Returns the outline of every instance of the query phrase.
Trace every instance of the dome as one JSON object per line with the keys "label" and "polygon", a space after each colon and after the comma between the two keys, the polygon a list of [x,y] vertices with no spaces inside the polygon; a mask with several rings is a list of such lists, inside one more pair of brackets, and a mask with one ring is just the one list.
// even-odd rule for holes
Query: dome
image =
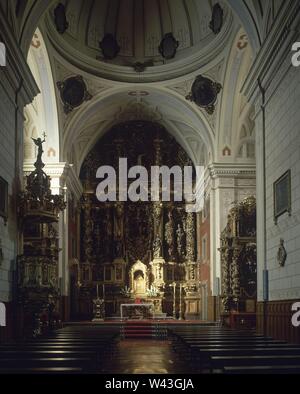
{"label": "dome", "polygon": [[[109,72],[112,79],[125,79],[126,74],[148,71],[152,72],[155,67],[160,67],[172,64],[174,71],[174,63],[181,67],[185,65],[193,66],[206,51],[211,54],[213,49],[223,42],[224,34],[230,30],[230,11],[224,4],[220,3],[224,12],[223,28],[220,34],[215,34],[210,27],[210,22],[212,18],[213,7],[210,0],[72,0],[62,2],[68,24],[63,32],[59,32],[55,23],[55,11],[57,4],[49,10],[47,20],[48,36],[55,48],[71,61],[76,63],[80,62],[87,67],[92,67],[102,74],[108,71],[107,65],[110,65]],[[178,44],[175,56],[167,59],[163,57],[159,50],[160,43],[170,32]],[[116,41],[116,56],[105,57],[100,47],[100,43],[107,37],[113,37]],[[168,79],[168,67],[158,69],[159,73],[164,72],[167,74],[159,79]],[[120,76],[118,66],[129,68],[124,76]],[[110,66],[115,65],[115,69]]]}

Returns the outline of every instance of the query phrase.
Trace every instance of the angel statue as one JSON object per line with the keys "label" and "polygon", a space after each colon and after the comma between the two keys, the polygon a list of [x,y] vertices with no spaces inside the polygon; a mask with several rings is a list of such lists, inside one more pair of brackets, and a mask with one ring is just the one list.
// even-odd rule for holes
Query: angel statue
{"label": "angel statue", "polygon": [[44,153],[42,144],[45,143],[46,140],[45,139],[46,136],[44,132],[44,138],[43,142],[41,138],[34,139],[33,137],[32,139],[35,144],[38,148],[38,152],[37,159],[35,165],[36,167],[42,164],[42,154]]}

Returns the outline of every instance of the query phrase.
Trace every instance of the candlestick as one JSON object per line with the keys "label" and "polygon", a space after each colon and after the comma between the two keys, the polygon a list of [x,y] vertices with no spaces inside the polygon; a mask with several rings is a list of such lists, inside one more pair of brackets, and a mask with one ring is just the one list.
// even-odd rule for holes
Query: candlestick
{"label": "candlestick", "polygon": [[180,284],[180,302],[179,300],[180,304],[179,315],[179,320],[182,320],[182,290],[183,286],[184,285]]}
{"label": "candlestick", "polygon": [[99,285],[97,283],[97,298],[99,298]]}
{"label": "candlestick", "polygon": [[78,277],[78,281],[77,281],[79,285],[80,281],[81,274],[80,270],[80,266],[79,261],[77,265],[78,272],[77,273]]}

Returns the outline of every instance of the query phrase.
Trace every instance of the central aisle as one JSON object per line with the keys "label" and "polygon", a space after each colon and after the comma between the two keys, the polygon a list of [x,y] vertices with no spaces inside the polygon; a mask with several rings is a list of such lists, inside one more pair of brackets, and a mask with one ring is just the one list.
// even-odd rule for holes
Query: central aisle
{"label": "central aisle", "polygon": [[101,373],[124,374],[183,374],[190,373],[187,363],[179,359],[176,353],[172,350],[171,341],[154,340],[148,339],[144,340],[140,339],[130,339],[128,340],[121,340],[117,345],[115,353],[111,359],[104,363],[105,365]]}

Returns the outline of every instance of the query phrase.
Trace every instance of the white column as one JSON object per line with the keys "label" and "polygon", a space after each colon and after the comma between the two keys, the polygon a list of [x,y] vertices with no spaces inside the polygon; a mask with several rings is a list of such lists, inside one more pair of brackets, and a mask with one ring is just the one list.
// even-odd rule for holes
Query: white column
{"label": "white column", "polygon": [[244,197],[256,194],[255,179],[255,165],[240,166],[233,164],[215,164],[210,166],[210,226],[210,255],[211,273],[210,277],[212,293],[213,297],[218,295],[218,289],[216,279],[221,277],[221,258],[219,250],[221,233],[227,224],[227,217],[233,202],[242,200]]}

